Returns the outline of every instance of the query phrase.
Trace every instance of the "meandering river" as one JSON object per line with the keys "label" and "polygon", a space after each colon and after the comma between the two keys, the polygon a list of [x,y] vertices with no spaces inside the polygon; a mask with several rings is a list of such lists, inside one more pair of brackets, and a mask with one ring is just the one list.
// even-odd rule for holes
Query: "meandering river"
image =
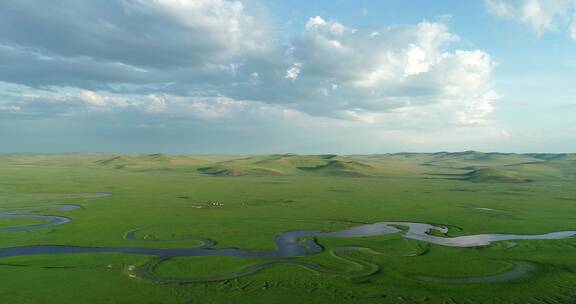
{"label": "meandering river", "polygon": [[[417,240],[437,245],[456,247],[471,247],[486,246],[499,241],[563,239],[576,236],[576,231],[560,231],[541,234],[528,235],[516,234],[481,234],[453,237],[435,236],[430,233],[434,231],[444,234],[449,230],[445,227],[426,223],[410,222],[383,221],[371,224],[365,224],[338,231],[301,230],[282,232],[275,237],[276,250],[255,251],[232,248],[219,249],[213,248],[215,242],[205,238],[197,238],[203,245],[196,248],[178,248],[172,249],[129,247],[95,247],[52,245],[34,245],[0,248],[0,257],[5,257],[50,254],[106,253],[115,253],[138,254],[154,256],[160,261],[175,257],[210,256],[226,256],[265,259],[298,257],[320,253],[324,250],[314,239],[326,237],[349,238],[376,236],[399,233],[404,238]],[[43,223],[0,228],[0,232],[5,232],[53,227],[69,222],[70,218],[52,215],[43,215],[43,213],[58,213],[76,210],[81,207],[77,205],[52,204],[44,206],[32,206],[4,208],[0,209],[0,218],[16,218],[42,220]],[[8,204],[23,203],[78,198],[93,198],[110,196],[108,193],[89,194],[58,196],[50,196],[39,198],[0,203],[4,205]],[[261,263],[252,269],[238,273],[237,276],[255,272],[263,267],[278,264],[279,262]],[[125,233],[125,239],[134,240],[137,229]],[[296,264],[311,268],[316,267],[303,262],[292,261]]]}

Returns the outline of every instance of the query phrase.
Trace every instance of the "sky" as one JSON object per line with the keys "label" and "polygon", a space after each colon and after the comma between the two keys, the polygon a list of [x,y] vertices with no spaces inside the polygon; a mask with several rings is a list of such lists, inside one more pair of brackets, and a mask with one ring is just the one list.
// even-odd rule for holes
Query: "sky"
{"label": "sky", "polygon": [[471,150],[506,152],[576,152],[576,0],[371,0],[320,0],[316,1],[212,0],[4,0],[0,2],[0,153],[29,152],[79,152],[228,154],[309,153],[367,154],[371,153],[457,151]]}

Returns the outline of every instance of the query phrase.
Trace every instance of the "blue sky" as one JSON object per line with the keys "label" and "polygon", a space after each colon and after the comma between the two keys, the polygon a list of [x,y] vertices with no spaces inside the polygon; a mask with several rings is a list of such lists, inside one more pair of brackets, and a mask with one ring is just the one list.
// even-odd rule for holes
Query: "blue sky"
{"label": "blue sky", "polygon": [[81,151],[197,153],[375,153],[411,151],[477,150],[511,152],[574,152],[576,146],[576,0],[380,1],[272,1],[184,0],[60,1],[58,5],[25,0],[0,2],[0,152],[58,152]]}

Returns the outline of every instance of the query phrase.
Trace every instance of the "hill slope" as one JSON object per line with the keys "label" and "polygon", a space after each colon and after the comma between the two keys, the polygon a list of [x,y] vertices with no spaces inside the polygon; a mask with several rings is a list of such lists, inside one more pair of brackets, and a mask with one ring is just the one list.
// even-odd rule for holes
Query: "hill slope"
{"label": "hill slope", "polygon": [[308,155],[280,154],[279,155],[261,156],[257,156],[221,162],[211,166],[200,168],[198,170],[203,173],[207,174],[229,176],[254,175],[282,175],[305,174],[341,176],[352,176],[357,177],[370,176],[377,170],[368,164],[341,156],[333,155]]}

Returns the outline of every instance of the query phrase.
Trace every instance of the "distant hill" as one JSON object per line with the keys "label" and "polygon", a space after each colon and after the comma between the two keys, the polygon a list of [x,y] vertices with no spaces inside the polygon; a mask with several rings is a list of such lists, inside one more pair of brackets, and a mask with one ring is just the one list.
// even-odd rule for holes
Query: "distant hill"
{"label": "distant hill", "polygon": [[98,160],[97,159],[96,163],[104,166],[109,166],[114,167],[118,169],[124,168],[128,166],[144,166],[149,165],[168,164],[172,163],[172,159],[175,157],[170,157],[164,154],[148,154],[146,155],[126,155],[116,156],[109,158]]}
{"label": "distant hill", "polygon": [[111,156],[94,161],[95,164],[100,166],[117,169],[146,170],[195,170],[196,167],[209,164],[216,162],[236,158],[233,156],[214,156],[192,155],[171,155],[159,153],[155,154],[143,154],[123,155]]}
{"label": "distant hill", "polygon": [[255,175],[276,175],[307,174],[360,177],[371,176],[375,169],[368,164],[353,160],[346,157],[334,155],[305,155],[283,154],[263,156],[257,156],[241,159],[232,160],[218,163],[213,166],[199,168],[199,171],[206,174],[230,176]]}
{"label": "distant hill", "polygon": [[29,167],[33,166],[82,167],[90,167],[115,170],[142,171],[177,171],[192,174],[225,177],[258,176],[297,176],[375,177],[445,178],[480,183],[515,183],[561,181],[576,181],[576,153],[528,153],[524,154],[469,151],[459,152],[414,153],[398,153],[344,156],[332,154],[313,155],[281,154],[245,156],[223,155],[174,155],[158,153],[154,154],[129,154],[115,155],[99,153],[33,154],[34,153],[0,155],[0,164],[6,166]]}
{"label": "distant hill", "polygon": [[421,165],[439,169],[460,170],[465,170],[465,173],[453,172],[452,177],[456,176],[468,181],[479,182],[523,183],[537,181],[570,180],[576,180],[576,154],[561,153],[563,154],[537,153],[520,154],[510,153],[486,153],[471,151],[450,153],[445,152],[432,154],[433,159],[423,163]]}
{"label": "distant hill", "polygon": [[490,182],[513,183],[522,183],[531,182],[532,180],[525,178],[521,177],[521,175],[517,173],[512,171],[508,171],[497,168],[482,168],[480,169],[473,170],[468,173],[464,174],[464,179],[469,181],[480,182]]}

